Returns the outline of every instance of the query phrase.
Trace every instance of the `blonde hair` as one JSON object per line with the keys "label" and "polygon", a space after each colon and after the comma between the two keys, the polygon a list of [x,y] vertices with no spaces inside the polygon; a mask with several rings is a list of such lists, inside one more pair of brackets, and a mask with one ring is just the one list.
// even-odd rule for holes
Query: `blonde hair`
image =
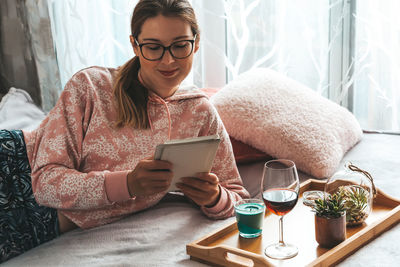
{"label": "blonde hair", "polygon": [[[145,129],[151,127],[147,115],[148,90],[138,81],[138,72],[140,68],[139,58],[136,56],[119,68],[114,85],[114,97],[116,102],[117,116],[116,127],[132,126],[137,129]],[[190,26],[193,34],[199,38],[199,30],[194,11],[190,4],[187,0],[140,0],[135,7],[131,20],[131,35],[136,39],[141,32],[141,28],[145,21],[149,18],[155,17],[160,14],[169,17],[178,17],[187,22]]]}

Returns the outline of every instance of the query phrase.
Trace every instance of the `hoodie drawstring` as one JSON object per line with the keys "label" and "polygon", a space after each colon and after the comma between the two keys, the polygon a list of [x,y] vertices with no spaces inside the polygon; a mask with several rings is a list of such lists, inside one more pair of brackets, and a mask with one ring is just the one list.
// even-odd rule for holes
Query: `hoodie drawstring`
{"label": "hoodie drawstring", "polygon": [[151,131],[154,131],[153,126],[151,120],[151,118],[149,112],[149,101],[147,101],[147,115]]}
{"label": "hoodie drawstring", "polygon": [[[162,98],[156,97],[151,97],[151,99],[155,101],[156,102],[160,103],[164,105],[166,109],[168,120],[168,140],[172,139],[171,138],[171,118],[169,109],[167,104]],[[147,114],[151,130],[153,131],[153,127],[150,116],[149,111],[149,100],[147,103]],[[150,98],[148,99],[150,100]]]}

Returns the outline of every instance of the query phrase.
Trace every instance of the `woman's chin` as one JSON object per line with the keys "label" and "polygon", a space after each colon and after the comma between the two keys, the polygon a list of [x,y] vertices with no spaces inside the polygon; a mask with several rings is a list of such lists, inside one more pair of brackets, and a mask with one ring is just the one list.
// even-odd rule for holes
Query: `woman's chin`
{"label": "woman's chin", "polygon": [[160,79],[158,83],[156,84],[162,85],[164,87],[170,88],[174,88],[179,87],[179,86],[183,80],[183,79],[179,78],[181,77],[175,76],[177,77],[167,77],[169,78],[160,77]]}

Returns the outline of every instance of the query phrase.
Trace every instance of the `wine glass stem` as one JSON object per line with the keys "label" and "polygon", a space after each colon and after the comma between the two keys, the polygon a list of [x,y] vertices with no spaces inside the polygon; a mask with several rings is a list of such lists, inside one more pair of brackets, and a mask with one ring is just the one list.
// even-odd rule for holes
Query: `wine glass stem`
{"label": "wine glass stem", "polygon": [[283,239],[283,216],[280,216],[279,223],[279,244],[280,246],[284,246],[285,245]]}

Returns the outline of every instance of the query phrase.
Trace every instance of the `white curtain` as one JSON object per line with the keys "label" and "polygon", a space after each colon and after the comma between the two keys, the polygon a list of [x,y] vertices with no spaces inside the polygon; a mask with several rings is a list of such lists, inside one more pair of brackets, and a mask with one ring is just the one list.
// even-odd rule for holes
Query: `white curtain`
{"label": "white curtain", "polygon": [[132,11],[137,1],[127,0],[62,0],[48,0],[52,25],[53,38],[55,43],[57,58],[60,70],[61,82],[63,87],[73,74],[79,70],[87,67],[96,65],[100,66],[115,67],[121,65],[134,55],[129,41],[130,29],[130,19]]}
{"label": "white curtain", "polygon": [[327,89],[327,73],[329,45],[329,5],[328,1],[305,0],[301,1],[263,1],[259,0],[253,1],[231,1],[225,1],[225,12],[227,24],[227,54],[226,63],[229,79],[234,78],[241,73],[254,67],[266,67],[273,68],[293,78],[322,93]]}
{"label": "white curtain", "polygon": [[370,129],[396,131],[400,131],[400,17],[399,13],[400,9],[400,1],[394,0],[366,0],[361,2],[357,3],[357,11],[355,17],[356,36],[355,41],[355,55],[354,59],[355,63],[354,80],[354,113],[364,128]]}
{"label": "white curtain", "polygon": [[[393,131],[398,131],[400,127],[400,73],[399,69],[400,61],[399,17],[396,11],[400,10],[399,0],[367,0],[361,1],[331,0],[191,0],[198,18],[201,30],[201,47],[195,58],[193,71],[186,81],[193,83],[200,87],[221,87],[241,73],[254,67],[267,67],[275,69],[308,86],[324,96],[346,107],[354,113],[364,129],[375,129]],[[78,70],[93,65],[110,66],[114,67],[122,64],[132,57],[133,53],[129,41],[131,12],[137,1],[121,0],[66,0],[62,1],[48,0],[52,3],[50,7],[62,85]]]}

